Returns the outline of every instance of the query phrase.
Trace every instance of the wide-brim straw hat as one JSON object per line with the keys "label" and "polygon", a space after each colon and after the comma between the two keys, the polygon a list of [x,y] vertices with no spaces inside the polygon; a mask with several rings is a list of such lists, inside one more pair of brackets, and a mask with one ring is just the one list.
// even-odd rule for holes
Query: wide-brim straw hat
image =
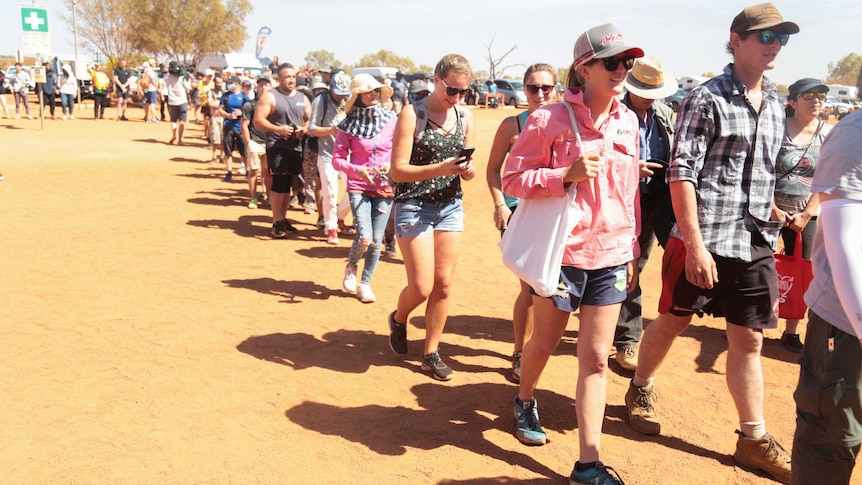
{"label": "wide-brim straw hat", "polygon": [[625,88],[630,92],[642,98],[655,100],[667,97],[677,92],[679,88],[675,77],[663,69],[661,61],[655,57],[650,56],[635,59],[632,67],[624,81]]}
{"label": "wide-brim straw hat", "polygon": [[350,96],[346,102],[345,111],[348,113],[352,111],[354,103],[360,94],[371,92],[379,88],[381,89],[380,98],[381,105],[392,96],[393,92],[392,88],[379,82],[372,76],[368,74],[359,74],[351,79],[350,88]]}

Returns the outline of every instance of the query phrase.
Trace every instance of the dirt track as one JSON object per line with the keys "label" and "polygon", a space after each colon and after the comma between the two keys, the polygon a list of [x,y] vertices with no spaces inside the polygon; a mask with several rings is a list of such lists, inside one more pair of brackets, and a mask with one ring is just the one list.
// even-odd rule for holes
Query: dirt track
{"label": "dirt track", "polygon": [[[0,373],[0,482],[5,483],[564,483],[578,450],[574,406],[576,317],[545,374],[537,396],[550,443],[543,447],[524,447],[513,436],[512,402],[517,387],[507,379],[512,348],[511,306],[518,283],[500,263],[490,201],[482,172],[465,186],[466,228],[454,299],[441,353],[457,375],[448,383],[438,383],[419,370],[423,317],[419,311],[410,320],[411,354],[401,360],[388,351],[386,319],[406,278],[399,259],[382,261],[372,282],[379,302],[365,306],[340,289],[349,242],[327,247],[313,217],[293,209],[288,216],[299,221],[300,234],[285,241],[269,239],[269,213],[245,208],[245,181],[221,182],[222,170],[209,166],[200,125],[191,125],[188,147],[168,146],[169,125],[114,121],[116,110],[108,109],[108,120],[95,122],[85,109],[74,122],[47,120],[42,132],[37,121],[0,120],[0,142],[6,154],[0,162],[0,229],[0,340],[5,345]],[[630,484],[764,484],[773,482],[732,466],[737,420],[723,380],[726,348],[722,321],[698,320],[678,341],[656,380],[664,435],[647,438],[625,425],[623,397],[630,375],[612,364],[602,458]],[[780,330],[768,331],[764,352],[768,428],[789,450],[795,421],[792,393],[798,374],[796,358],[779,343]],[[476,160],[485,160],[496,126],[511,110],[475,110],[478,130]],[[657,249],[644,275],[645,315],[654,318],[659,288]],[[140,120],[141,110],[133,109],[129,118]]]}

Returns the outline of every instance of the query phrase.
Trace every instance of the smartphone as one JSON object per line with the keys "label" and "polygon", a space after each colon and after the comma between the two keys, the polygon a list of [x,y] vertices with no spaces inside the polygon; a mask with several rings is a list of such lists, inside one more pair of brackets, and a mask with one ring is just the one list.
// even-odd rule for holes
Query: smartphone
{"label": "smartphone", "polygon": [[474,147],[466,147],[461,150],[461,151],[458,156],[458,158],[462,158],[463,157],[464,159],[456,163],[461,164],[466,163],[472,155],[474,153],[475,149]]}

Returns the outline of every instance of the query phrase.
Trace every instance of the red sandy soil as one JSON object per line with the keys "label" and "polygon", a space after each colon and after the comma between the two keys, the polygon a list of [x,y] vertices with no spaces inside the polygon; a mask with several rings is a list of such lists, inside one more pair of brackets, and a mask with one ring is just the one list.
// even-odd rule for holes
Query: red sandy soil
{"label": "red sandy soil", "polygon": [[[0,341],[3,345],[0,386],[0,483],[88,483],[406,483],[451,484],[564,483],[578,454],[575,406],[577,315],[545,372],[537,396],[550,444],[527,448],[513,437],[512,403],[517,387],[508,379],[513,345],[510,317],[518,284],[500,262],[490,200],[482,171],[465,186],[466,225],[453,302],[440,353],[457,374],[451,382],[438,383],[419,370],[424,323],[421,309],[411,316],[408,328],[411,352],[399,359],[388,349],[386,320],[406,279],[400,258],[382,260],[372,283],[379,302],[364,305],[340,288],[350,240],[328,247],[313,215],[290,211],[301,232],[287,240],[271,240],[269,212],[246,208],[245,180],[222,182],[223,168],[210,166],[201,125],[190,124],[186,147],[168,146],[169,124],[140,123],[141,109],[130,109],[131,122],[117,122],[113,107],[104,121],[92,121],[92,109],[79,111],[77,121],[46,120],[42,132],[39,121],[1,120],[0,201]],[[699,319],[677,340],[656,382],[663,435],[641,436],[626,426],[623,397],[631,375],[611,363],[602,458],[630,484],[765,484],[774,482],[733,466],[737,417],[725,384],[726,342],[722,320]],[[767,331],[763,355],[769,429],[788,450],[796,423],[792,392],[798,378],[797,357],[781,346],[778,329]],[[476,160],[485,161],[498,122],[515,111],[474,109],[478,131]],[[656,317],[661,249],[657,249],[643,277],[646,317]]]}

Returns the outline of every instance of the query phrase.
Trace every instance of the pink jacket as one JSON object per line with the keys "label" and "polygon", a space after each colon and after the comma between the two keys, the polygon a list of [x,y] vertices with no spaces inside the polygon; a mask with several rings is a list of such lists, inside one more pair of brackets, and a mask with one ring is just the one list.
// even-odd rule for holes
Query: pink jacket
{"label": "pink jacket", "polygon": [[360,177],[358,169],[363,166],[376,167],[391,164],[392,143],[397,117],[392,116],[382,130],[374,138],[363,138],[350,135],[339,129],[337,133],[333,150],[332,163],[335,169],[346,173],[348,177],[347,190],[352,192],[375,191],[380,191],[389,187],[388,177],[378,177],[374,179],[374,186],[370,185]]}
{"label": "pink jacket", "polygon": [[594,128],[589,110],[583,103],[582,91],[566,90],[563,102],[538,109],[528,119],[525,126],[507,158],[503,176],[503,192],[522,199],[566,195],[563,179],[566,168],[581,156],[564,102],[570,103],[573,109],[585,152],[600,154],[600,175],[578,183],[576,201],[585,215],[568,238],[562,265],[588,270],[607,268],[626,263],[638,257],[640,252],[637,240],[640,230],[639,171],[639,128],[636,115],[616,99],[609,115],[600,130]]}

